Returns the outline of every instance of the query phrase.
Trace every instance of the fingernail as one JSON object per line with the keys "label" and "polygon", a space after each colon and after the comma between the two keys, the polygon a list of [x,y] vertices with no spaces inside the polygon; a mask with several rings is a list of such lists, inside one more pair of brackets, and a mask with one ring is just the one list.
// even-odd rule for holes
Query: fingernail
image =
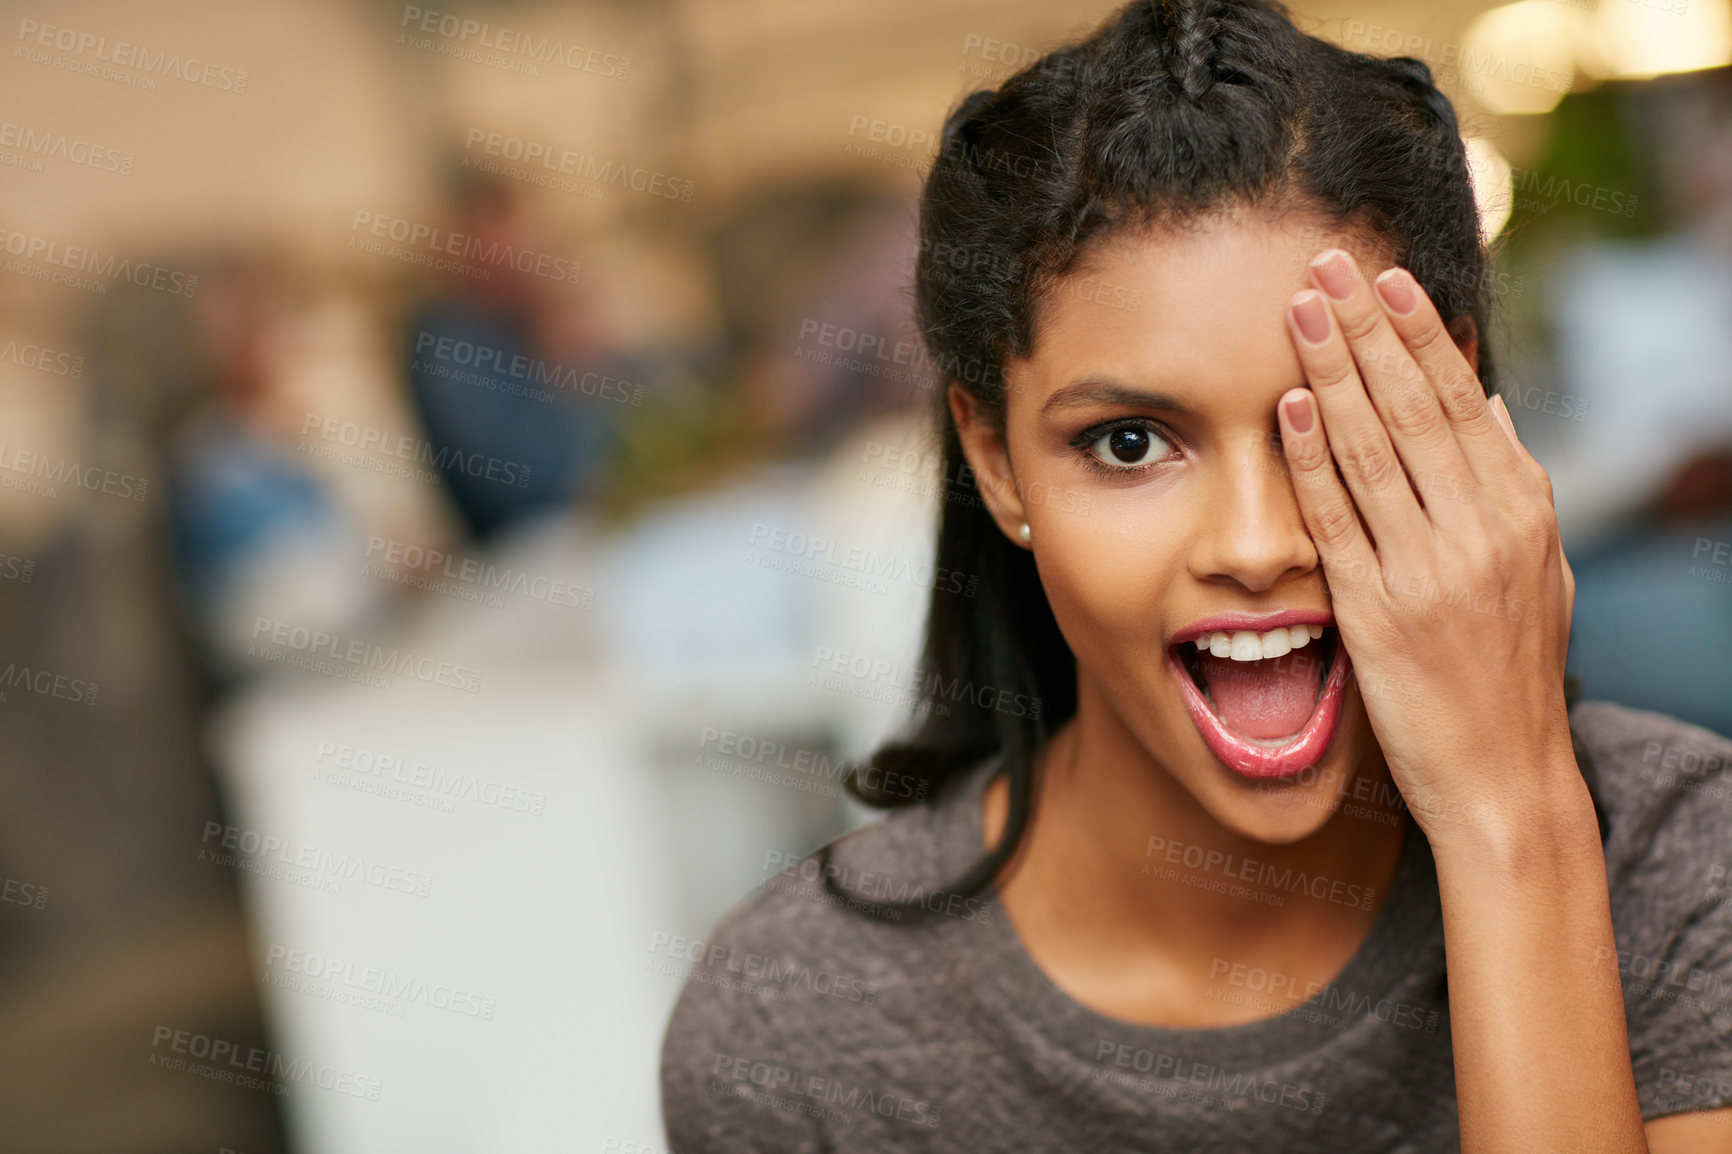
{"label": "fingernail", "polygon": [[1334,299],[1344,301],[1350,298],[1355,292],[1357,277],[1354,266],[1348,254],[1339,249],[1331,249],[1313,259],[1311,266],[1317,283]]}
{"label": "fingernail", "polygon": [[1310,395],[1306,393],[1283,402],[1282,407],[1294,432],[1301,434],[1307,433],[1313,428],[1314,417]]}
{"label": "fingernail", "polygon": [[1519,439],[1513,426],[1513,421],[1509,414],[1507,405],[1500,393],[1493,396],[1492,405],[1506,434],[1513,443],[1519,444]]}
{"label": "fingernail", "polygon": [[1405,269],[1391,268],[1379,275],[1374,283],[1379,295],[1392,312],[1398,315],[1405,316],[1411,313],[1417,305],[1414,280]]}
{"label": "fingernail", "polygon": [[1303,338],[1314,346],[1323,344],[1327,340],[1330,329],[1327,311],[1322,298],[1314,293],[1307,293],[1300,296],[1290,307],[1290,313]]}

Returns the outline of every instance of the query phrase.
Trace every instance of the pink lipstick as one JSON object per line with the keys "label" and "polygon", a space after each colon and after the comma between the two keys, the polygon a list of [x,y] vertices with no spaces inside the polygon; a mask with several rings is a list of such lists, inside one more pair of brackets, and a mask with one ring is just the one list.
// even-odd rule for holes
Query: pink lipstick
{"label": "pink lipstick", "polygon": [[1179,632],[1167,654],[1168,666],[1204,743],[1223,764],[1242,776],[1263,780],[1284,778],[1319,763],[1332,743],[1340,717],[1351,662],[1339,642],[1332,616],[1325,611],[1287,610],[1264,614],[1224,614],[1197,621]]}

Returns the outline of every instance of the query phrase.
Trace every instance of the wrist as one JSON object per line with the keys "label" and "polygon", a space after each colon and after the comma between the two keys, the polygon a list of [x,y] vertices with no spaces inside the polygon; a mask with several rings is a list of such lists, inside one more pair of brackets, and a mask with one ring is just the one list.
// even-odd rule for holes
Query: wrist
{"label": "wrist", "polygon": [[1425,811],[1423,804],[1413,807],[1414,817],[1427,837],[1440,870],[1456,866],[1480,873],[1511,878],[1536,878],[1556,869],[1575,870],[1589,862],[1603,868],[1603,848],[1591,797],[1573,756],[1556,761],[1541,773],[1524,772],[1521,790],[1515,796]]}

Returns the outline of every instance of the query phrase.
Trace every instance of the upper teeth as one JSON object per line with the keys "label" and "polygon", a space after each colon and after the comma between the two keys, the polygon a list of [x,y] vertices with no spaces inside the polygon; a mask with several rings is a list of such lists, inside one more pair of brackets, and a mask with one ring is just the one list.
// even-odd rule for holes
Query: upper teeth
{"label": "upper teeth", "polygon": [[1310,640],[1321,638],[1324,626],[1312,624],[1278,628],[1261,634],[1250,631],[1215,631],[1195,637],[1195,645],[1200,650],[1208,650],[1213,656],[1229,658],[1236,661],[1253,661],[1283,656],[1292,650],[1305,646]]}

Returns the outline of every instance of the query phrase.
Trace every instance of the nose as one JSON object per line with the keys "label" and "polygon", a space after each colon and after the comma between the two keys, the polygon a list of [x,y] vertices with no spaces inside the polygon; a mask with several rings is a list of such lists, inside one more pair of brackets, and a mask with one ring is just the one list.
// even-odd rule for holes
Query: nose
{"label": "nose", "polygon": [[1210,470],[1201,531],[1191,557],[1192,576],[1207,583],[1235,585],[1253,593],[1262,593],[1288,579],[1310,573],[1318,564],[1317,550],[1306,531],[1275,432],[1256,430],[1216,456],[1216,468]]}

